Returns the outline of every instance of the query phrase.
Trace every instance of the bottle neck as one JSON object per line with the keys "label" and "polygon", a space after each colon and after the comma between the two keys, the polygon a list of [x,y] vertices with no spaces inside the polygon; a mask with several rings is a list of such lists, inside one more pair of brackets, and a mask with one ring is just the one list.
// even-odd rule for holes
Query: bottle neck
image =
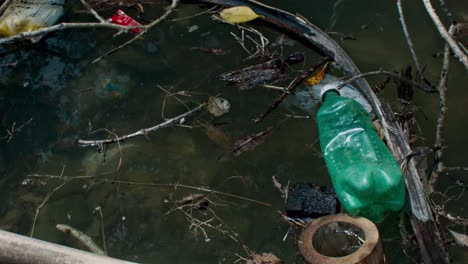
{"label": "bottle neck", "polygon": [[323,102],[333,97],[338,97],[340,96],[339,91],[335,89],[332,89],[327,91],[323,94],[322,99]]}

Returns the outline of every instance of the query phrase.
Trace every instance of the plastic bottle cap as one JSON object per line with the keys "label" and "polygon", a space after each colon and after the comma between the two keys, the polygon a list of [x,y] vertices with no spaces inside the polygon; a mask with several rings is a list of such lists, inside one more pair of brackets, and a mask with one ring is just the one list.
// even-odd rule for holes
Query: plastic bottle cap
{"label": "plastic bottle cap", "polygon": [[323,102],[323,97],[326,92],[333,90],[340,94],[339,90],[336,88],[339,84],[339,82],[330,82],[320,87],[320,97]]}

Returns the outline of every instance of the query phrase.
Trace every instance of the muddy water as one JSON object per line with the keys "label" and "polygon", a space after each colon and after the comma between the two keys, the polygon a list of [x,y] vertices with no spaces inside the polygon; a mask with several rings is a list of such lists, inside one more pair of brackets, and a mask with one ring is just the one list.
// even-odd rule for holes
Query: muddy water
{"label": "muddy water", "polygon": [[[55,229],[55,224],[68,224],[90,235],[98,244],[102,244],[101,219],[96,207],[102,208],[106,244],[110,256],[144,263],[231,263],[246,255],[243,245],[257,252],[273,252],[287,263],[302,263],[293,241],[297,238],[278,214],[284,203],[278,191],[272,186],[271,176],[275,175],[282,183],[306,181],[322,185],[331,185],[316,142],[317,134],[314,119],[288,119],[282,114],[312,115],[295,108],[279,108],[261,125],[255,127],[250,120],[265,109],[276,94],[262,89],[239,92],[218,80],[219,74],[257,61],[243,61],[248,55],[230,33],[241,34],[238,28],[216,22],[206,15],[160,24],[142,39],[95,64],[90,61],[129,38],[124,35],[115,36],[107,30],[86,30],[68,31],[52,34],[36,45],[15,44],[1,49],[1,64],[17,62],[16,67],[0,67],[0,88],[1,137],[16,121],[16,128],[33,117],[32,121],[9,140],[0,140],[0,228],[23,234],[30,234],[35,210],[48,194],[70,177],[95,176],[72,180],[54,193],[41,209],[35,225],[34,237],[74,247],[81,246]],[[323,29],[354,35],[358,40],[344,40],[343,46],[363,72],[378,69],[399,70],[412,62],[399,22],[395,2],[337,0],[333,2],[273,1],[267,2],[291,12],[301,14]],[[92,132],[104,128],[117,134],[124,134],[157,124],[206,100],[208,95],[218,95],[230,101],[231,111],[218,118],[204,112],[186,120],[187,127],[171,127],[122,143],[120,150],[117,145],[109,146],[104,157],[94,148],[81,148],[76,145],[77,139],[106,138],[112,135],[103,130]],[[466,74],[461,66],[453,60],[449,77],[449,112],[445,131],[447,148],[445,154],[447,166],[465,165],[467,139],[459,133],[467,129],[467,112],[458,110],[466,95]],[[440,51],[443,44],[420,3],[410,3],[405,7],[408,22],[418,54],[430,80],[437,82],[441,60],[431,56]],[[276,124],[274,132],[261,146],[238,157],[227,155],[217,160],[225,151],[195,119],[207,123],[225,124],[218,127],[232,140]],[[421,137],[417,144],[429,147],[433,142],[438,103],[437,97],[416,92],[417,116]],[[391,215],[379,225],[389,263],[413,263],[402,251],[397,216]],[[280,46],[280,35],[268,28],[258,27],[270,41],[269,51],[284,55],[294,51],[306,52],[306,62],[287,70],[291,76],[318,60],[318,55],[285,36]],[[182,184],[186,186],[205,187],[271,204],[267,206],[220,194],[211,194],[206,197],[208,208],[182,207],[174,202],[199,191],[180,186],[176,187],[159,184]],[[467,4],[459,0],[448,3],[458,20],[468,19]],[[170,18],[183,18],[207,9],[192,5],[182,5]],[[465,177],[462,173],[455,172],[441,178],[438,188],[443,191]],[[467,217],[463,207],[466,196],[462,195],[458,201],[449,202],[446,207],[452,213]],[[221,57],[190,49],[193,47],[221,48],[229,53]],[[461,264],[467,253],[452,245],[450,250],[455,261]],[[382,94],[396,106],[394,86],[389,86]],[[146,8],[145,17],[152,18],[159,16],[160,7]],[[86,21],[93,18],[82,14],[70,14],[66,19]],[[48,176],[25,181],[27,174],[65,176],[59,179]],[[172,92],[187,91],[190,96],[169,96],[163,89]],[[370,79],[371,84],[378,84],[383,78]],[[457,187],[449,190],[455,196],[461,190]],[[113,11],[105,11],[102,16],[110,16]],[[409,253],[417,249],[411,243]],[[456,226],[449,226],[456,231],[463,232]]]}

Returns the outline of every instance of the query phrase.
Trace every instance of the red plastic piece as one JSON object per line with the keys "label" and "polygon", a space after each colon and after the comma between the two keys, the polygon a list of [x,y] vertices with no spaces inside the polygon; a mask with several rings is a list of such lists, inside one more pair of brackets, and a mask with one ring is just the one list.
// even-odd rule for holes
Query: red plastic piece
{"label": "red plastic piece", "polygon": [[[110,22],[116,24],[124,26],[130,26],[128,27],[135,26],[140,26],[142,25],[131,17],[126,14],[121,10],[117,10],[117,12],[110,18]],[[131,29],[130,31],[137,34],[142,32],[143,30],[139,28],[133,28],[135,29]]]}

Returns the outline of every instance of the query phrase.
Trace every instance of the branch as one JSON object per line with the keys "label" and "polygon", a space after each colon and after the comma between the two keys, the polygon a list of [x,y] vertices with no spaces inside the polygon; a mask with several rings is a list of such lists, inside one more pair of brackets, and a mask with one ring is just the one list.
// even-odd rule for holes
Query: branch
{"label": "branch", "polygon": [[22,131],[23,128],[33,121],[33,118],[30,118],[30,119],[18,127],[16,127],[16,122],[13,122],[13,123],[10,129],[6,129],[7,134],[3,137],[0,137],[0,140],[7,139],[7,141],[5,142],[9,143],[12,139],[15,134]]}
{"label": "branch", "polygon": [[430,0],[423,0],[423,2],[427,11],[434,23],[439,32],[449,45],[455,55],[459,60],[465,67],[467,71],[468,69],[468,56],[465,54],[463,52],[452,37],[450,35],[445,28],[437,15],[430,2]]}
{"label": "branch", "polygon": [[[443,142],[442,131],[444,126],[446,113],[447,109],[447,104],[446,95],[448,90],[447,83],[448,74],[449,70],[450,54],[450,49],[448,43],[446,43],[444,48],[443,63],[438,86],[440,110],[437,118],[435,139],[434,146],[442,146]],[[433,192],[434,190],[434,186],[440,174],[444,169],[442,160],[443,152],[443,148],[439,148],[441,149],[435,151],[434,158],[434,165],[431,177],[429,184],[430,191]],[[449,34],[452,35],[456,32],[458,26],[452,25],[449,30]]]}
{"label": "branch", "polygon": [[79,139],[78,142],[79,145],[84,147],[89,146],[93,146],[118,142],[134,137],[141,135],[145,135],[156,130],[170,126],[184,118],[188,116],[201,110],[207,103],[204,103],[200,105],[187,112],[173,118],[169,119],[164,122],[149,128],[142,129],[133,133],[118,137],[111,138],[102,140],[85,140]]}
{"label": "branch", "polygon": [[365,73],[354,76],[345,81],[340,83],[337,87],[338,90],[342,88],[347,85],[352,83],[359,79],[369,76],[381,75],[385,75],[398,79],[403,82],[418,88],[423,91],[429,93],[438,93],[438,90],[432,88],[427,86],[424,86],[418,83],[403,77],[397,74],[381,69],[379,70]]}
{"label": "branch", "polygon": [[423,79],[424,79],[417,56],[416,55],[412,41],[408,30],[403,12],[403,8],[401,2],[401,0],[397,0],[397,8],[399,13],[401,25],[402,25],[403,31],[409,47],[411,53],[413,58],[414,63],[417,69],[418,73],[422,80]]}

